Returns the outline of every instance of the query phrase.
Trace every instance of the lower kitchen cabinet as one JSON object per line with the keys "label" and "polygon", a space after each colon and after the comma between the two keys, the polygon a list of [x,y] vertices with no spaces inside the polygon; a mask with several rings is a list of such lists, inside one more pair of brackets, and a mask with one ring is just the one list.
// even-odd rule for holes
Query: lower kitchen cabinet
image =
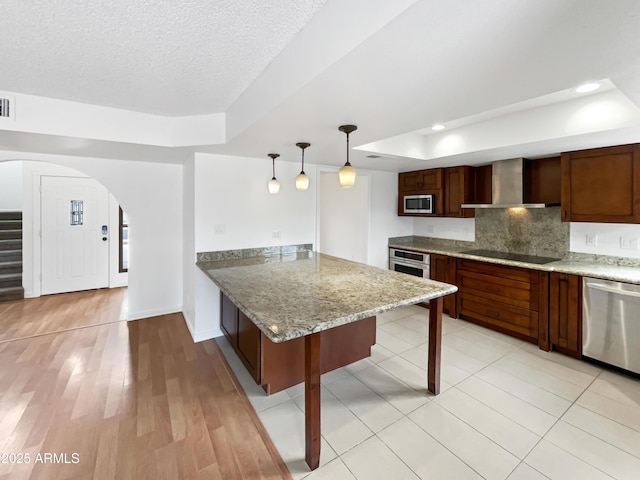
{"label": "lower kitchen cabinet", "polygon": [[238,314],[238,309],[226,295],[221,295],[221,328],[229,340],[232,345],[237,345]]}
{"label": "lower kitchen cabinet", "polygon": [[549,332],[550,348],[569,355],[579,358],[581,357],[582,338],[582,277],[574,275],[551,272],[549,283]]}
{"label": "lower kitchen cabinet", "polygon": [[239,311],[238,317],[237,350],[240,355],[243,362],[248,370],[255,379],[259,379],[259,372],[261,348],[261,332],[255,325],[243,312]]}
{"label": "lower kitchen cabinet", "polygon": [[[431,254],[430,257],[430,279],[456,285],[456,259],[447,255]],[[443,312],[453,318],[457,318],[456,305],[456,293],[445,296],[443,299]]]}
{"label": "lower kitchen cabinet", "polygon": [[[304,337],[278,343],[271,342],[259,329],[228,297],[221,292],[221,324],[223,332],[238,356],[256,382],[261,385],[267,394],[275,393],[304,381]],[[369,317],[359,321],[326,330],[321,332],[321,373],[328,372],[370,356],[372,347],[376,341],[376,317]]]}
{"label": "lower kitchen cabinet", "polygon": [[546,339],[548,320],[548,273],[525,268],[500,265],[465,259],[457,259],[457,285],[459,289],[457,296],[457,313],[459,317],[537,344],[543,345],[540,339],[540,332]]}

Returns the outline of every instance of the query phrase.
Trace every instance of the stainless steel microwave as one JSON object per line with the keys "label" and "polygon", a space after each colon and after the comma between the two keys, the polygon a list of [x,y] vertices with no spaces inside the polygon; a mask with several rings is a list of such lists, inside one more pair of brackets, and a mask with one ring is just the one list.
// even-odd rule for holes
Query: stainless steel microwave
{"label": "stainless steel microwave", "polygon": [[416,213],[429,214],[433,213],[433,195],[429,194],[422,194],[418,195],[405,195],[403,198],[404,209],[404,213]]}

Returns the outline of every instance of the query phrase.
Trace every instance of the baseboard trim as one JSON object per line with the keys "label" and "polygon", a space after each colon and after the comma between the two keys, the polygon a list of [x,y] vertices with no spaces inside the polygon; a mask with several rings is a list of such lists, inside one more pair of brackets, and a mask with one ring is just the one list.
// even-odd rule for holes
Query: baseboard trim
{"label": "baseboard trim", "polygon": [[192,320],[184,310],[182,313],[185,320],[185,323],[195,344],[199,342],[222,336],[223,332],[219,329],[212,329],[201,332],[195,333],[193,324]]}
{"label": "baseboard trim", "polygon": [[182,306],[176,306],[172,307],[168,307],[148,310],[135,312],[127,312],[123,315],[123,319],[129,321],[133,321],[142,319],[152,317],[169,314],[182,312]]}

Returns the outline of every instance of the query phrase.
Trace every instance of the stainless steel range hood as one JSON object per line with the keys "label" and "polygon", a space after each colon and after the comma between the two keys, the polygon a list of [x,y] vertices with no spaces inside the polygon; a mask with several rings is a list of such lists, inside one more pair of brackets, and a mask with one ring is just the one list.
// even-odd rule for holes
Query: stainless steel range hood
{"label": "stainless steel range hood", "polygon": [[524,168],[524,159],[520,158],[498,161],[492,163],[492,203],[488,204],[463,204],[461,208],[512,208],[516,207],[525,208],[545,208],[545,203],[524,203],[524,186],[523,182]]}

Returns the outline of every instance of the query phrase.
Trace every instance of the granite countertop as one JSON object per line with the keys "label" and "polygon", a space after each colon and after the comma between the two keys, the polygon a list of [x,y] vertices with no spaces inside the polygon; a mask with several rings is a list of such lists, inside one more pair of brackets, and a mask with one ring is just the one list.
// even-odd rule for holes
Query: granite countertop
{"label": "granite countertop", "polygon": [[[412,241],[395,241],[390,238],[388,246],[394,248],[408,249],[426,253],[439,254],[503,265],[521,267],[544,271],[571,274],[636,284],[640,284],[640,266],[635,259],[621,259],[612,256],[610,260],[600,258],[596,261],[589,259],[598,257],[578,254],[571,254],[560,260],[544,264],[539,264],[480,256],[462,253],[462,251],[474,249],[472,242],[462,242],[452,241],[448,244],[442,240],[427,241],[423,239]],[[462,247],[460,243],[468,245]]]}
{"label": "granite countertop", "polygon": [[209,260],[200,255],[197,265],[244,314],[248,316],[269,339],[277,343],[359,320],[405,305],[415,304],[456,292],[456,286],[378,268],[311,251],[276,255],[261,255],[239,258],[227,258],[223,255],[219,259]]}

